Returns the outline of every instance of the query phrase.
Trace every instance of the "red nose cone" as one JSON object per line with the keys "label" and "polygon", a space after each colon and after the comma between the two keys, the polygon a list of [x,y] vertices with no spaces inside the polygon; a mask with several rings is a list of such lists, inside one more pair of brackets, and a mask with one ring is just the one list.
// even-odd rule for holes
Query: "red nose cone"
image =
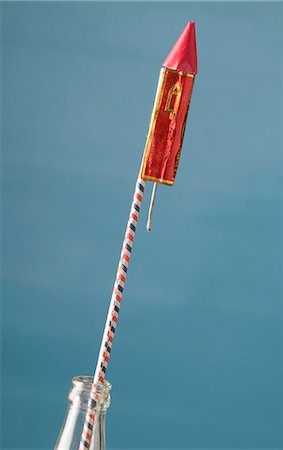
{"label": "red nose cone", "polygon": [[188,22],[188,23],[167,57],[162,65],[168,68],[174,70],[183,71],[181,72],[196,74],[197,72],[197,53],[196,46],[195,23],[193,22]]}

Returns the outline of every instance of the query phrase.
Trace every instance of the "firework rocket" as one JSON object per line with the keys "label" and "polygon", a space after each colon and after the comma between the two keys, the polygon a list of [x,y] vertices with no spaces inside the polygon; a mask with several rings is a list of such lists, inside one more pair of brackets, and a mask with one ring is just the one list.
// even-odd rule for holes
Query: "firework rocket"
{"label": "firework rocket", "polygon": [[197,72],[197,64],[195,30],[194,22],[189,22],[178,40],[165,60],[161,69],[157,91],[142,163],[141,176],[144,180],[150,180],[162,184],[173,185],[180,157],[181,148],[185,129],[186,121],[192,90],[194,79]]}
{"label": "firework rocket", "polygon": [[194,22],[189,22],[185,28],[162,65],[157,91],[140,171],[138,177],[124,239],[116,277],[103,336],[99,355],[93,382],[94,386],[91,393],[79,450],[93,449],[93,441],[92,437],[95,424],[95,411],[99,402],[99,395],[96,388],[97,383],[104,382],[117,323],[131,255],[139,213],[146,181],[154,181],[154,185],[148,225],[149,230],[151,226],[151,217],[155,196],[157,184],[173,185],[178,167],[188,111],[195,76],[197,72],[197,59],[195,29]]}

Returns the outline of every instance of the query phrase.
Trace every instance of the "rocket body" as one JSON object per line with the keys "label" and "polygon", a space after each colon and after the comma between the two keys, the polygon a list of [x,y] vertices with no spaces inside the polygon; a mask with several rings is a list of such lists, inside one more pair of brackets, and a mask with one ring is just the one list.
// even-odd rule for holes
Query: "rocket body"
{"label": "rocket body", "polygon": [[142,162],[140,175],[144,180],[148,180],[163,184],[172,185],[174,182],[179,162],[181,150],[185,129],[195,75],[197,72],[197,58],[195,28],[194,22],[189,22],[168,55],[163,64],[160,74],[158,86],[153,109]]}
{"label": "rocket body", "polygon": [[146,142],[144,156],[141,171],[141,177],[145,180],[149,180],[160,183],[169,185],[173,184],[178,166],[186,123],[187,116],[194,80],[194,74],[189,74],[163,67],[160,72],[158,87]]}

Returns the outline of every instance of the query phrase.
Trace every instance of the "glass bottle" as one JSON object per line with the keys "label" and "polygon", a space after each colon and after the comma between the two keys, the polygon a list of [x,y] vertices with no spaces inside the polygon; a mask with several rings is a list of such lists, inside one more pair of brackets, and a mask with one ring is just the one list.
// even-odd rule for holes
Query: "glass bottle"
{"label": "glass bottle", "polygon": [[[72,379],[72,386],[68,396],[69,402],[68,410],[58,438],[55,446],[55,450],[78,450],[79,447],[87,409],[90,392],[93,386],[92,381],[94,377],[86,376],[77,376]],[[105,419],[107,409],[110,405],[110,396],[111,384],[106,381],[102,384],[97,385],[97,390],[101,395],[101,399],[98,407],[94,409],[96,426],[95,427],[92,442],[89,450],[105,450]]]}

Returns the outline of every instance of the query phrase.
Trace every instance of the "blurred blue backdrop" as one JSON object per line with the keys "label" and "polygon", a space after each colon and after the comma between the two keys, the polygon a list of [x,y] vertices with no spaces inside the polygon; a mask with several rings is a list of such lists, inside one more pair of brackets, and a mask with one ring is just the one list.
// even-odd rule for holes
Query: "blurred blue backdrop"
{"label": "blurred blue backdrop", "polygon": [[282,424],[283,415],[282,240],[282,90],[282,3],[39,3],[2,3],[3,231],[3,358],[2,363],[3,449],[52,449],[65,414],[67,394],[73,374],[93,374],[134,185],[142,154],[161,64],[188,20],[196,20],[199,58],[199,73],[195,85],[180,167],[174,188],[161,187],[158,191],[152,235],[145,232],[146,213],[150,190],[148,185],[139,226],[116,338],[107,377],[113,384],[112,405],[108,413],[107,436],[109,449],[230,449],[283,448]]}

